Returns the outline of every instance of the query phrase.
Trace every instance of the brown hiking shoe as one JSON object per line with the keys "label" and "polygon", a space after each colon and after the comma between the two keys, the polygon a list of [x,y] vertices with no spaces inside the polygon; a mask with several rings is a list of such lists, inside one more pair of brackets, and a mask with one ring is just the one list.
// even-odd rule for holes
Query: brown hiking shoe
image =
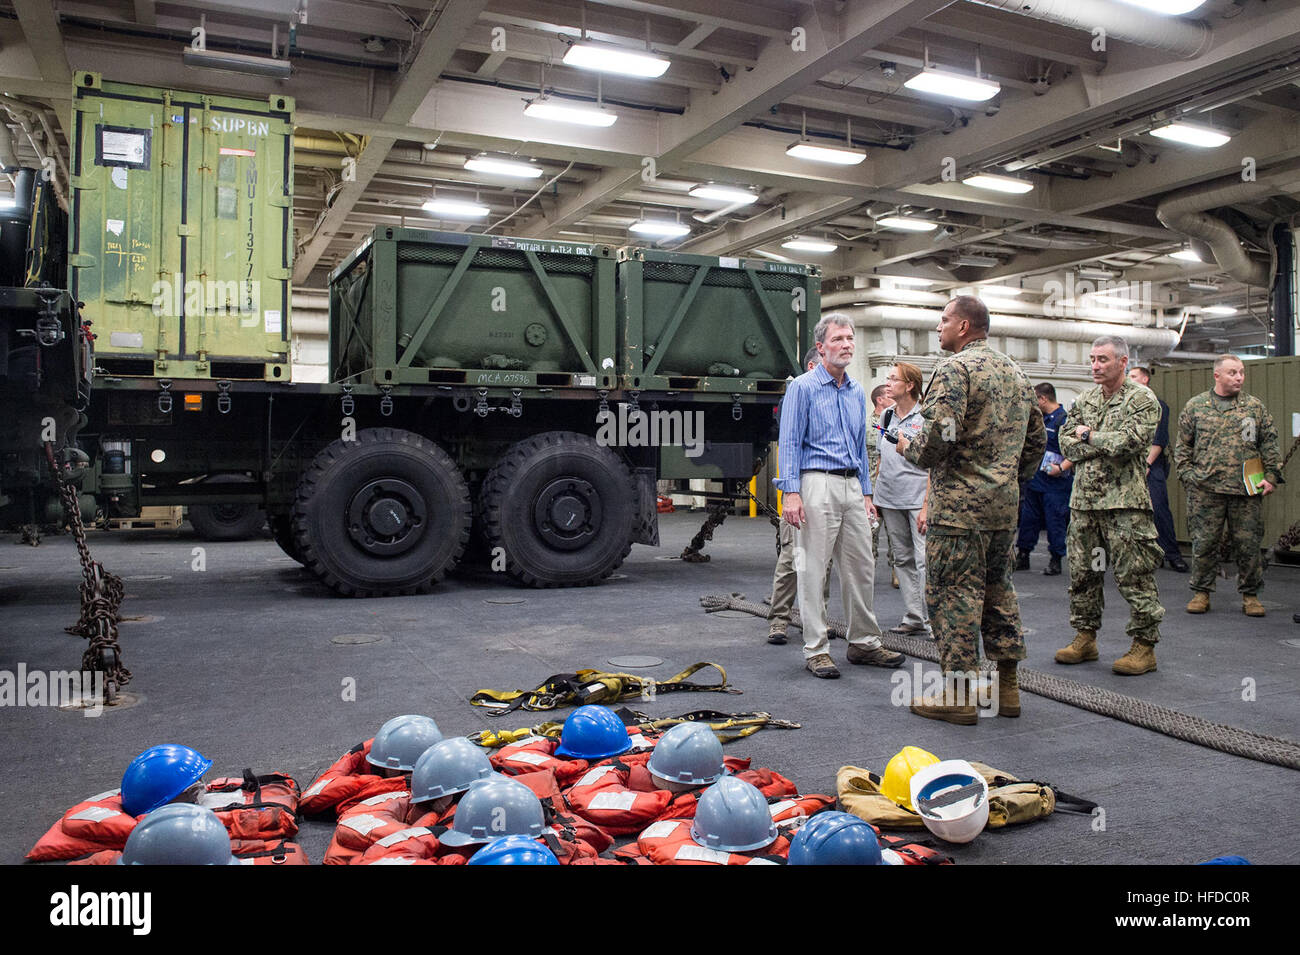
{"label": "brown hiking shoe", "polygon": [[900,589],[900,582],[896,573],[891,570],[891,585],[893,589]]}
{"label": "brown hiking shoe", "polygon": [[1204,613],[1210,610],[1210,605],[1209,594],[1205,592],[1195,591],[1193,597],[1186,606],[1187,613],[1199,614]]}
{"label": "brown hiking shoe", "polygon": [[975,695],[967,680],[962,677],[955,680],[945,680],[944,690],[940,694],[914,698],[910,706],[911,712],[926,718],[943,721],[958,725],[975,725],[978,720],[978,709],[974,702]]}
{"label": "brown hiking shoe", "polygon": [[767,643],[780,645],[787,643],[787,630],[783,627],[774,626],[770,628],[767,638]]}
{"label": "brown hiking shoe", "polygon": [[1262,617],[1266,615],[1265,609],[1258,599],[1256,595],[1251,594],[1243,595],[1243,613],[1248,616],[1257,617]]}
{"label": "brown hiking shoe", "polygon": [[813,656],[806,661],[806,667],[814,676],[824,679],[834,679],[839,677],[840,673],[829,655],[824,653]]}
{"label": "brown hiking shoe", "polygon": [[1013,717],[1020,717],[1020,698],[1018,680],[1017,661],[999,661],[997,670],[998,682],[998,716]]}
{"label": "brown hiking shoe", "polygon": [[888,650],[882,646],[875,648],[863,648],[851,643],[847,648],[846,658],[849,663],[853,664],[878,666],[885,668],[896,668],[902,665],[906,658],[904,654]]}
{"label": "brown hiking shoe", "polygon": [[1128,652],[1114,663],[1112,667],[1113,672],[1123,675],[1140,675],[1157,669],[1156,660],[1154,652],[1154,644],[1135,638]]}
{"label": "brown hiking shoe", "polygon": [[1081,630],[1077,632],[1072,642],[1069,646],[1057,651],[1055,655],[1055,662],[1062,664],[1077,664],[1090,661],[1094,661],[1099,658],[1095,632]]}

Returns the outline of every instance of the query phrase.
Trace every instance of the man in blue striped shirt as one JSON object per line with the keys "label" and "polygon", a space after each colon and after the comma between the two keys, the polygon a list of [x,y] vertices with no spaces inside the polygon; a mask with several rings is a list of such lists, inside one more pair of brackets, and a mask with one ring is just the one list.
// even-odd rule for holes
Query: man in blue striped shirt
{"label": "man in blue striped shirt", "polygon": [[854,331],[851,319],[840,313],[829,313],[817,324],[814,335],[821,364],[788,384],[782,404],[779,452],[780,475],[773,483],[784,492],[783,517],[796,532],[795,551],[806,666],[818,678],[836,678],[840,674],[829,654],[826,612],[822,597],[828,559],[833,557],[839,569],[850,663],[898,667],[905,657],[881,646],[879,626],[873,611],[874,567],[870,518],[875,516],[867,465],[867,411],[865,390],[845,372],[854,354]]}

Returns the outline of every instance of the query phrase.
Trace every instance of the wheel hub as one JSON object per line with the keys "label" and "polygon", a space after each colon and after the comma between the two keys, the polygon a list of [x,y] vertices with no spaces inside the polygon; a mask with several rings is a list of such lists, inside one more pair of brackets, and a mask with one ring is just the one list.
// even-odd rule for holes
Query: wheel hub
{"label": "wheel hub", "polygon": [[575,550],[584,546],[597,536],[601,526],[602,510],[599,496],[593,485],[586,481],[574,478],[562,478],[552,482],[542,489],[534,504],[534,520],[536,529],[544,541],[558,550]]}
{"label": "wheel hub", "polygon": [[421,537],[428,517],[422,495],[409,483],[394,479],[379,479],[368,483],[358,490],[349,504],[347,511],[348,534],[363,551],[382,556],[394,556],[410,549]]}

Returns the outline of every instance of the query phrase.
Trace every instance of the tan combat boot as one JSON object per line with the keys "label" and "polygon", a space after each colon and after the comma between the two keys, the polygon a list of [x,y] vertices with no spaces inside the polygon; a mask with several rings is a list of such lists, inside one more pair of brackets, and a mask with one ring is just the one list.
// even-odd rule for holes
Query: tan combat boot
{"label": "tan combat boot", "polygon": [[1018,680],[1017,661],[1000,660],[998,664],[998,715],[1008,717],[1020,717],[1020,698]]}
{"label": "tan combat boot", "polygon": [[1243,613],[1248,616],[1257,617],[1262,617],[1266,615],[1265,609],[1258,599],[1256,595],[1251,594],[1243,595]]}
{"label": "tan combat boot", "polygon": [[910,708],[913,713],[927,718],[944,721],[959,725],[976,725],[978,718],[978,711],[975,701],[975,693],[966,676],[946,677],[943,691],[937,695],[925,695],[913,699]]}
{"label": "tan combat boot", "polygon": [[1112,667],[1113,672],[1123,675],[1140,675],[1157,669],[1156,660],[1154,652],[1154,644],[1135,638],[1128,652],[1114,663]]}
{"label": "tan combat boot", "polygon": [[1210,606],[1209,594],[1205,592],[1195,591],[1193,598],[1187,603],[1186,610],[1189,613],[1198,614],[1205,613],[1211,609]]}
{"label": "tan combat boot", "polygon": [[1055,655],[1055,662],[1062,664],[1078,664],[1083,662],[1094,661],[1100,658],[1096,643],[1096,632],[1080,630],[1076,634],[1071,644],[1067,647],[1057,651]]}

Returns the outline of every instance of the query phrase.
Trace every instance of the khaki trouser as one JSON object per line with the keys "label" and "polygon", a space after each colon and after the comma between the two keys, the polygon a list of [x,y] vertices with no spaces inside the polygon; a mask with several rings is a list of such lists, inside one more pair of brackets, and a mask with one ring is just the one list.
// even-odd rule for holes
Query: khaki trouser
{"label": "khaki trouser", "polygon": [[[797,591],[797,575],[794,568],[795,548],[794,544],[795,530],[782,518],[779,529],[780,551],[774,573],[772,591],[770,599],[770,629],[783,630],[788,628]],[[829,602],[830,565],[828,563],[822,599]]]}
{"label": "khaki trouser", "polygon": [[869,650],[880,647],[880,631],[873,609],[874,583],[874,562],[871,530],[859,479],[807,471],[801,473],[801,495],[805,516],[804,526],[795,532],[795,565],[803,626],[805,658],[828,653],[828,641],[825,606],[820,598],[825,585],[827,563],[832,557],[838,565],[847,636],[850,643]]}

